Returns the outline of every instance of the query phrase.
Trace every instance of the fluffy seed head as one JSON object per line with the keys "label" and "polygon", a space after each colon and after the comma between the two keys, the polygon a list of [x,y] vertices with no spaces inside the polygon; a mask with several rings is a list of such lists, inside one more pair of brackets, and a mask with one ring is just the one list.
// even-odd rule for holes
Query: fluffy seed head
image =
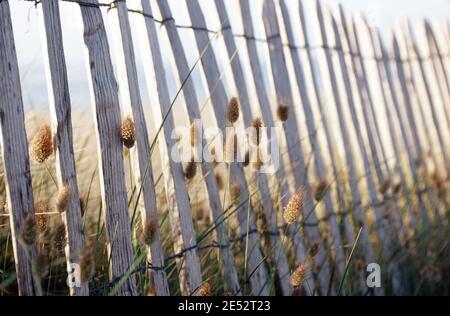
{"label": "fluffy seed head", "polygon": [[320,247],[320,243],[318,242],[316,242],[310,247],[309,252],[308,254],[310,258],[312,258],[317,255],[318,252]]}
{"label": "fluffy seed head", "polygon": [[302,263],[297,267],[291,275],[291,284],[295,287],[301,286],[303,283],[305,279],[308,268],[308,266],[306,263]]}
{"label": "fluffy seed head", "polygon": [[193,178],[196,174],[197,169],[197,165],[193,158],[191,158],[191,160],[186,166],[184,171],[185,175],[185,177],[189,180]]}
{"label": "fluffy seed head", "polygon": [[263,126],[263,124],[261,118],[258,117],[252,121],[252,126],[255,130],[255,141],[256,145],[259,145],[261,140],[261,130]]}
{"label": "fluffy seed head", "polygon": [[385,179],[380,185],[379,190],[381,194],[384,194],[389,190],[391,183],[390,184],[390,179]]}
{"label": "fluffy seed head", "polygon": [[196,294],[198,296],[211,296],[213,288],[210,282],[205,282],[197,289]]}
{"label": "fluffy seed head", "polygon": [[241,191],[239,183],[236,180],[232,182],[230,186],[230,199],[232,204],[236,204],[239,202]]}
{"label": "fluffy seed head", "polygon": [[255,159],[252,164],[253,168],[255,171],[259,171],[261,168],[263,164],[261,159],[260,156],[259,150],[257,150],[255,155]]}
{"label": "fluffy seed head", "polygon": [[277,116],[280,121],[285,122],[288,120],[289,116],[289,108],[288,106],[281,103],[279,103],[277,109]]}
{"label": "fluffy seed head", "polygon": [[226,148],[226,157],[229,162],[236,161],[237,161],[238,144],[238,140],[237,135],[235,132],[232,136],[227,139]]}
{"label": "fluffy seed head", "polygon": [[215,174],[217,185],[219,190],[222,190],[224,185],[222,176],[221,175],[219,172],[216,172]]}
{"label": "fluffy seed head", "polygon": [[48,274],[49,268],[49,264],[48,255],[46,251],[42,251],[44,252],[39,252],[33,260],[32,268],[33,272],[34,275],[40,277],[38,278],[42,278],[44,277]]}
{"label": "fluffy seed head", "polygon": [[52,239],[52,244],[53,250],[57,253],[62,253],[67,243],[65,224],[61,224],[56,227],[56,228],[53,234]]}
{"label": "fluffy seed head", "polygon": [[94,252],[92,248],[93,247],[86,247],[81,253],[79,257],[80,272],[80,276],[81,282],[87,282],[94,275],[95,271],[95,261]]}
{"label": "fluffy seed head", "polygon": [[39,163],[43,163],[53,152],[53,148],[52,133],[50,126],[46,125],[42,125],[34,137],[31,143],[31,155],[34,160]]}
{"label": "fluffy seed head", "polygon": [[58,196],[56,200],[56,207],[57,211],[61,213],[67,211],[68,206],[69,202],[70,194],[70,189],[68,185],[66,183],[60,190],[58,194]]}
{"label": "fluffy seed head", "polygon": [[126,119],[122,121],[120,133],[121,140],[126,147],[129,148],[133,147],[135,142],[135,126],[133,120],[129,117],[126,118]]}
{"label": "fluffy seed head", "polygon": [[326,190],[328,185],[326,180],[325,179],[321,179],[315,184],[314,189],[314,197],[317,202],[319,202],[323,198],[326,193]]}
{"label": "fluffy seed head", "polygon": [[49,218],[47,214],[49,210],[48,203],[45,201],[40,201],[36,204],[35,209],[35,213],[38,231],[43,232],[47,230],[48,226],[48,222]]}
{"label": "fluffy seed head", "polygon": [[153,219],[148,219],[145,224],[143,228],[142,235],[142,240],[145,245],[150,246],[152,243],[154,239],[155,235],[157,231],[157,222]]}
{"label": "fluffy seed head", "polygon": [[249,165],[250,161],[250,154],[248,150],[245,154],[243,164],[244,167],[247,167]]}
{"label": "fluffy seed head", "polygon": [[194,124],[192,124],[190,128],[190,143],[192,147],[195,147],[196,141],[196,136],[197,134],[196,129]]}
{"label": "fluffy seed head", "polygon": [[238,120],[239,116],[239,102],[237,98],[236,97],[232,97],[229,102],[228,104],[227,113],[227,118],[230,123],[234,123]]}
{"label": "fluffy seed head", "polygon": [[302,186],[292,197],[285,208],[284,213],[284,218],[287,224],[291,224],[297,221],[301,211],[303,208],[305,194],[305,190]]}
{"label": "fluffy seed head", "polygon": [[36,220],[34,216],[31,212],[28,212],[23,221],[21,231],[21,238],[23,242],[27,245],[31,245],[35,243],[36,239],[37,231],[37,227]]}

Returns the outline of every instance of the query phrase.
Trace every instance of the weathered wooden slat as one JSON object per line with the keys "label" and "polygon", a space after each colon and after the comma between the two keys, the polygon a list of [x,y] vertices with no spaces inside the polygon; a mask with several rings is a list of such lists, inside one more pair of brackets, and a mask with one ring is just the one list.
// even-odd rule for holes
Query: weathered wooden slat
{"label": "weathered wooden slat", "polygon": [[9,5],[9,1],[0,1],[0,116],[0,136],[7,197],[13,249],[16,266],[17,282],[20,295],[29,296],[35,295],[39,293],[38,285],[33,276],[32,269],[32,261],[36,254],[36,246],[34,242],[30,247],[21,240],[20,233],[26,216],[34,216],[33,198],[26,131],[20,80]]}
{"label": "weathered wooden slat", "polygon": [[[70,190],[67,209],[61,216],[65,224],[67,233],[66,258],[68,272],[72,271],[71,263],[78,263],[78,257],[84,247],[84,236],[82,218],[78,188],[74,154],[71,115],[71,103],[69,91],[61,25],[58,0],[43,0],[38,7],[42,14],[43,41],[48,86],[48,90],[53,133],[55,146],[57,178],[59,189],[66,185]],[[70,295],[84,296],[89,294],[88,285],[86,281],[79,287],[70,287]]]}
{"label": "weathered wooden slat", "polygon": [[[130,150],[135,177],[135,184],[138,190],[142,187],[140,195],[140,208],[142,224],[144,227],[148,222],[158,223],[158,215],[157,211],[155,187],[152,168],[150,143],[140,93],[133,42],[126,3],[124,2],[117,2],[116,7],[117,11],[114,17],[120,28],[120,33],[116,33],[117,41],[121,44],[118,50],[117,54],[119,61],[126,68],[118,72],[119,81],[121,86],[119,90],[122,96],[124,112],[128,116],[132,116],[135,127],[136,139],[135,147]],[[160,267],[160,269],[149,270],[153,282],[153,286],[157,295],[166,296],[170,294],[166,274],[164,270],[164,255],[162,247],[159,229],[159,225],[156,225],[153,240],[148,250],[147,259],[153,266]]]}
{"label": "weathered wooden slat", "polygon": [[[223,130],[226,125],[226,115],[228,99],[222,82],[219,77],[221,77],[213,50],[209,45],[210,40],[207,32],[201,31],[194,31],[197,47],[200,54],[202,54],[201,61],[210,93],[212,102],[214,117],[219,128]],[[253,295],[269,295],[269,276],[265,264],[260,264],[264,261],[258,234],[249,234],[247,238],[248,242],[248,256],[248,275],[251,287]],[[253,208],[250,199],[250,195],[243,170],[242,164],[238,162],[230,162],[230,180],[239,182],[240,192],[239,201],[242,205],[238,207],[237,214],[240,226],[240,232],[242,236],[246,236],[248,231],[252,231],[256,230],[256,225]],[[206,27],[206,23],[197,0],[187,2],[188,11],[194,26],[201,28]]]}
{"label": "weathered wooden slat", "polygon": [[[414,112],[412,108],[412,102],[415,102],[415,93],[411,86],[410,79],[407,79],[408,71],[404,68],[403,61],[397,38],[394,35],[392,45],[393,55],[395,60],[393,69],[395,69],[395,78],[392,70],[390,77],[392,82],[391,87],[396,86],[397,95],[398,95],[396,107],[397,114],[401,123],[403,122],[402,130],[405,134],[404,137],[408,137],[408,148],[411,150],[407,152],[411,156],[411,165],[414,161],[414,166],[410,169],[415,170],[421,167],[428,174],[428,166],[423,162],[423,158],[427,149],[423,144],[423,138],[419,134],[423,130],[418,128],[414,116]],[[422,214],[422,223],[425,228],[428,228],[430,224],[429,215],[426,210],[423,211],[427,212]],[[434,208],[438,208],[434,196],[430,196]],[[393,79],[398,78],[398,80]]]}
{"label": "weathered wooden slat", "polygon": [[[267,90],[264,84],[262,68],[260,60],[258,56],[258,50],[255,42],[252,38],[254,37],[254,33],[251,10],[249,0],[240,0],[240,6],[244,28],[244,33],[246,37],[246,41],[249,60],[252,73],[252,77],[256,90],[257,97],[262,117],[266,126],[276,126],[274,116],[272,112]],[[277,171],[277,178],[279,179],[280,203],[282,198],[285,201],[289,199],[293,191],[289,192],[289,187],[286,179],[288,178],[288,166],[285,166],[281,158]],[[293,241],[295,248],[295,258],[297,263],[304,262],[307,258],[304,243],[300,234],[296,233],[293,237]],[[327,274],[327,265],[324,265],[323,274],[321,270],[322,280],[325,287],[322,286],[322,289],[327,289],[329,278],[329,269]],[[311,276],[305,279],[308,288],[312,289],[315,284],[314,277]],[[323,247],[320,252],[324,252]]]}
{"label": "weathered wooden slat", "polygon": [[[102,203],[105,208],[106,226],[108,237],[108,254],[111,259],[110,274],[110,279],[122,278],[132,268],[133,260],[133,252],[131,238],[130,220],[128,211],[123,158],[123,147],[120,137],[121,116],[120,112],[117,83],[114,75],[106,32],[100,9],[95,7],[99,2],[96,0],[85,0],[94,6],[89,6],[81,5],[80,7],[84,28],[84,41],[87,48],[87,68],[95,116],[95,122],[98,145],[99,164],[102,199]],[[135,275],[131,274],[118,289],[118,295],[137,295]]]}
{"label": "weathered wooden slat", "polygon": [[445,106],[445,104],[450,104],[450,83],[447,76],[446,77],[445,67],[443,59],[444,57],[440,47],[437,43],[436,38],[432,29],[428,21],[424,20],[420,22],[420,26],[424,33],[426,40],[423,40],[422,43],[425,48],[425,54],[431,58],[431,64],[434,71],[434,75],[436,78],[436,83],[439,88],[440,94],[444,104],[444,110],[446,121],[448,126],[450,126],[450,110],[448,106]]}
{"label": "weathered wooden slat", "polygon": [[[244,124],[246,127],[251,126],[253,119],[257,117],[260,111],[256,106],[251,104],[240,57],[241,52],[238,51],[234,36],[232,31],[228,13],[227,13],[224,0],[216,0],[215,2],[221,24],[223,36],[227,50],[228,56],[231,61],[231,66],[239,97]],[[274,206],[271,192],[269,175],[265,173],[258,173],[257,180],[262,196],[261,202],[268,226],[271,249],[273,249],[273,258],[276,263],[277,274],[281,284],[283,295],[290,295],[292,288],[289,278],[289,267],[285,253],[284,246],[279,235],[279,231],[277,223],[276,210]]]}

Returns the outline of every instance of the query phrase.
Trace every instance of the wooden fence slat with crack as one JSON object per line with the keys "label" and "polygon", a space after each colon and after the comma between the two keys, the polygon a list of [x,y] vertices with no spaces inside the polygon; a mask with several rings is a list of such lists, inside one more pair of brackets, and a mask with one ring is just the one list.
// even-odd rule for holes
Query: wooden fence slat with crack
{"label": "wooden fence slat with crack", "polygon": [[100,179],[102,202],[105,212],[108,243],[108,256],[110,260],[110,279],[114,281],[119,278],[122,282],[117,293],[121,295],[137,295],[135,274],[127,275],[133,267],[133,251],[131,237],[130,220],[128,212],[127,195],[124,172],[123,147],[120,137],[121,116],[118,93],[118,86],[114,75],[107,36],[101,13],[97,0],[83,0],[93,6],[80,5],[81,14],[84,27],[84,40],[87,50],[87,70],[95,117],[95,122],[98,144]]}
{"label": "wooden fence slat with crack", "polygon": [[135,184],[139,197],[139,206],[141,215],[142,229],[148,229],[153,226],[154,232],[150,247],[147,250],[147,262],[151,263],[157,269],[149,269],[149,275],[153,281],[152,286],[158,296],[166,296],[170,295],[166,272],[164,269],[164,254],[160,234],[157,209],[155,186],[152,167],[150,142],[146,124],[139,86],[133,42],[126,3],[118,1],[113,11],[114,19],[118,24],[120,32],[115,33],[117,41],[117,56],[119,63],[123,67],[118,66],[118,74],[120,85],[119,93],[122,95],[122,105],[124,109],[125,117],[132,117],[134,123],[135,135],[135,143],[134,148],[129,149],[132,160],[132,166],[135,176]]}
{"label": "wooden fence slat with crack", "polygon": [[[249,0],[240,0],[240,6],[244,28],[244,35],[246,39],[248,57],[252,74],[252,79],[255,86],[260,109],[263,120],[266,125],[276,127],[276,122],[271,107],[267,90],[264,84],[262,65],[258,55],[258,48],[254,39],[255,35],[253,27],[252,15]],[[284,165],[283,159],[280,156],[278,169],[276,174],[279,182],[279,196],[276,204],[280,204],[285,201],[290,200],[291,192],[287,180],[288,176],[288,166]],[[293,242],[295,249],[295,256],[296,262],[300,263],[307,260],[307,256],[303,240],[299,233],[293,235]],[[310,275],[305,280],[306,288],[311,290],[311,295],[315,285],[314,276]],[[329,279],[323,272],[324,286],[325,290]],[[286,152],[281,152],[281,156]]]}
{"label": "wooden fence slat with crack", "polygon": [[[289,277],[290,273],[283,242],[280,238],[276,215],[276,209],[272,199],[275,194],[272,194],[270,177],[267,173],[259,173],[255,176],[262,196],[260,202],[263,208],[269,232],[270,245],[271,249],[274,249],[273,258],[275,262],[276,272],[280,281],[283,295],[287,296],[291,294],[292,290]],[[251,127],[254,119],[259,118],[259,110],[256,104],[251,103],[244,73],[241,63],[241,54],[238,50],[232,30],[229,15],[226,10],[224,0],[216,0],[215,2],[221,24],[222,31],[228,55],[231,65],[233,76],[238,93],[244,123],[244,127]]]}
{"label": "wooden fence slat with crack", "polygon": [[[72,273],[72,263],[79,263],[79,258],[84,248],[84,232],[82,216],[73,148],[73,136],[71,116],[71,102],[68,83],[66,64],[64,53],[63,38],[58,0],[42,0],[38,6],[40,13],[42,31],[44,35],[42,39],[44,50],[49,100],[56,160],[56,171],[59,190],[63,190],[66,186],[69,191],[67,207],[61,215],[66,228],[67,244],[65,248],[68,273]],[[84,279],[80,286],[70,287],[70,295],[83,296],[89,295],[88,281]]]}
{"label": "wooden fence slat with crack", "polygon": [[32,263],[37,251],[35,242],[30,238],[28,242],[32,242],[29,246],[21,237],[21,231],[25,223],[35,221],[31,178],[26,130],[20,79],[12,26],[10,9],[8,1],[0,1],[0,118],[0,137],[7,198],[7,206],[10,219],[11,237],[14,254],[18,288],[20,295],[29,296],[39,294],[39,280],[34,279]]}

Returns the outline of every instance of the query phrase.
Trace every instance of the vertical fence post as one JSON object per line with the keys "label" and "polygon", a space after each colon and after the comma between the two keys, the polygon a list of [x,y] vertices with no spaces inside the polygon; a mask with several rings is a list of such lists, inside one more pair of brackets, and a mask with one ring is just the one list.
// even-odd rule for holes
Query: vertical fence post
{"label": "vertical fence post", "polygon": [[121,119],[118,94],[118,87],[114,75],[106,32],[101,13],[97,0],[85,0],[90,6],[80,4],[80,8],[84,26],[84,41],[86,45],[88,61],[87,66],[95,115],[95,123],[97,131],[101,186],[103,207],[105,207],[106,223],[108,238],[108,255],[111,259],[110,270],[110,278],[114,280],[124,277],[126,278],[118,290],[118,295],[136,295],[137,292],[134,275],[126,276],[133,264],[133,252],[131,238],[130,220],[128,212],[126,187],[124,174],[123,151],[123,146],[120,139],[120,131]]}
{"label": "vertical fence post", "polygon": [[[56,166],[58,185],[60,189],[67,186],[70,191],[67,209],[63,212],[62,218],[66,227],[67,236],[66,257],[68,273],[72,271],[71,263],[78,263],[78,257],[84,247],[84,236],[82,218],[73,147],[73,141],[71,115],[71,103],[68,84],[66,65],[64,54],[59,5],[56,0],[42,0],[39,7],[42,13],[43,43],[45,60],[52,126],[56,155]],[[70,295],[89,295],[88,283],[84,282],[80,287],[70,287]]]}
{"label": "vertical fence post", "polygon": [[[158,223],[158,218],[155,188],[152,169],[150,141],[148,135],[139,87],[133,42],[126,3],[120,1],[116,3],[117,14],[116,17],[120,30],[116,37],[120,46],[117,51],[117,55],[121,64],[125,67],[124,71],[119,72],[120,84],[123,85],[119,90],[122,96],[124,112],[132,117],[135,127],[136,148],[130,150],[135,177],[135,183],[138,194],[143,229],[151,223]],[[157,295],[166,296],[170,294],[166,274],[164,270],[164,255],[162,247],[159,229],[159,225],[156,225],[155,233],[151,244],[148,250],[147,259],[156,269],[150,270],[150,274]]]}
{"label": "vertical fence post", "polygon": [[[250,233],[256,231],[256,224],[254,214],[254,210],[251,204],[251,198],[243,170],[242,163],[238,162],[230,161],[230,180],[239,182],[240,192],[237,214],[240,225],[240,232],[242,236],[247,236],[248,240],[248,252],[247,256],[248,262],[249,279],[253,295],[268,295],[270,278],[265,265],[260,263],[264,260],[262,253],[258,234]],[[207,32],[194,30],[198,51],[202,54],[201,60],[212,101],[213,111],[218,128],[223,130],[226,126],[226,117],[227,103],[228,99],[223,85],[215,56],[212,47],[208,45],[210,40]],[[187,3],[188,10],[192,21],[194,21],[194,27],[202,28],[206,28],[205,20],[197,0],[192,0]],[[283,278],[287,278],[286,274]]]}
{"label": "vertical fence post", "polygon": [[32,261],[36,254],[36,244],[27,245],[20,237],[24,222],[34,220],[34,208],[26,131],[20,80],[9,5],[9,1],[0,1],[0,8],[0,125],[0,137],[4,170],[5,174],[5,180],[13,248],[16,267],[17,282],[20,295],[28,296],[37,295],[39,290],[32,271]]}
{"label": "vertical fence post", "polygon": [[[264,123],[268,126],[275,126],[275,120],[271,110],[271,106],[265,85],[264,86],[262,67],[258,55],[258,51],[254,37],[252,17],[249,0],[240,0],[240,6],[244,28],[244,37],[246,38],[247,50],[252,74],[253,82],[255,86],[261,113]],[[288,166],[284,165],[283,160],[280,158],[280,164],[277,172],[277,176],[279,180],[280,201],[289,199],[291,195],[287,181],[288,171]],[[295,258],[298,263],[303,262],[307,259],[304,243],[300,233],[296,232],[293,236],[293,242],[295,249]],[[329,279],[329,270],[324,268],[321,272],[322,280],[322,288],[325,292],[327,290]],[[315,286],[314,276],[311,276],[311,278],[307,278],[305,282],[308,286],[311,283]],[[322,247],[318,255],[324,255],[324,247]]]}
{"label": "vertical fence post", "polygon": [[[289,278],[289,268],[283,244],[279,234],[279,230],[277,225],[276,210],[272,198],[269,175],[265,173],[258,173],[258,183],[262,197],[261,202],[265,216],[268,225],[270,244],[273,250],[273,257],[277,271],[281,284],[283,295],[291,295],[292,289]],[[245,78],[241,63],[240,53],[237,48],[231,26],[231,22],[225,6],[224,0],[216,0],[215,2],[221,24],[222,31],[229,59],[231,60],[231,66],[240,101],[244,124],[246,127],[251,126],[253,118],[257,118],[255,114],[259,112],[255,107],[251,105],[249,94],[247,90]]]}

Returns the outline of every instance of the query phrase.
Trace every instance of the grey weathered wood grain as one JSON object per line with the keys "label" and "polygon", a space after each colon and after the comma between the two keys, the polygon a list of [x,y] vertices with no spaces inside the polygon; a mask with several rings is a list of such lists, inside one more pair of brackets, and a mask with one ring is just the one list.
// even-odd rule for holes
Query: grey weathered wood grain
{"label": "grey weathered wood grain", "polygon": [[[80,7],[84,28],[84,40],[87,50],[87,67],[95,117],[95,122],[98,145],[102,203],[105,208],[106,224],[108,239],[108,254],[111,259],[110,274],[111,279],[121,278],[132,268],[133,258],[133,252],[131,238],[130,220],[128,210],[123,158],[123,148],[120,138],[121,117],[118,94],[118,87],[114,75],[106,32],[100,9],[95,7],[81,5]],[[135,276],[131,275],[120,287],[118,291],[118,295],[137,295]],[[98,0],[86,0],[89,4],[98,4]]]}
{"label": "grey weathered wood grain", "polygon": [[25,217],[29,214],[34,215],[34,208],[27,139],[24,122],[24,114],[20,80],[9,5],[9,1],[0,1],[0,109],[0,137],[6,188],[12,240],[15,262],[19,295],[32,296],[38,293],[37,285],[33,277],[32,268],[32,260],[36,254],[36,245],[27,246],[20,239],[20,231]]}
{"label": "grey weathered wood grain", "polygon": [[425,54],[431,57],[431,62],[435,77],[436,77],[436,83],[438,86],[440,91],[441,97],[444,103],[444,110],[446,121],[448,126],[450,126],[450,110],[448,106],[445,106],[445,104],[450,104],[450,83],[445,71],[444,58],[442,50],[437,43],[435,35],[432,28],[427,20],[423,20],[420,24],[420,26],[425,34],[426,39],[422,42],[425,49]]}
{"label": "grey weathered wood grain", "polygon": [[[153,221],[158,223],[158,217],[156,199],[155,187],[152,168],[150,143],[140,93],[133,42],[126,3],[124,2],[117,2],[116,7],[117,11],[115,17],[118,22],[121,32],[116,34],[118,40],[121,44],[121,52],[119,48],[118,56],[122,55],[123,57],[119,62],[124,63],[126,73],[119,73],[120,85],[123,85],[119,91],[122,95],[124,112],[133,117],[135,128],[136,148],[130,150],[134,167],[135,177],[135,184],[138,189],[142,187],[142,191],[140,197],[140,208],[142,225],[149,221]],[[154,237],[147,256],[147,261],[152,263],[153,266],[160,267],[164,267],[164,256],[158,224]],[[148,270],[153,280],[153,285],[157,295],[164,296],[170,295],[166,274],[164,269]]]}
{"label": "grey weathered wood grain", "polygon": [[[69,91],[61,25],[58,0],[42,0],[38,8],[41,12],[42,26],[44,35],[43,42],[45,60],[49,94],[51,116],[56,158],[57,179],[59,188],[67,185],[70,191],[67,210],[62,215],[63,222],[65,223],[67,235],[66,258],[68,271],[72,270],[71,263],[78,263],[78,257],[84,247],[84,235],[74,155],[73,150],[73,140],[71,116],[71,103]],[[89,294],[88,285],[86,281],[79,287],[70,287],[70,295],[84,296]]]}
{"label": "grey weathered wood grain", "polygon": [[[201,31],[195,31],[196,44],[201,57],[201,61],[211,96],[214,115],[217,125],[220,129],[224,129],[226,124],[226,112],[228,100],[223,84],[220,79],[220,74],[215,56],[211,46],[209,48],[209,37],[207,32]],[[249,275],[249,279],[253,295],[269,295],[269,276],[265,265],[260,263],[264,261],[258,234],[248,234],[248,262],[247,260]],[[240,201],[247,201],[242,204],[237,211],[240,227],[240,231],[243,236],[247,236],[247,230],[251,231],[256,229],[256,224],[253,209],[250,202],[250,195],[241,163],[235,162],[230,162],[230,176],[232,181],[237,181],[241,190]],[[194,26],[202,27],[206,26],[205,20],[198,3],[196,0],[187,2],[188,11]],[[170,16],[162,14],[164,18]],[[190,92],[195,96],[195,91]],[[188,107],[193,106],[188,103]]]}
{"label": "grey weathered wood grain", "polygon": [[[231,66],[241,106],[241,111],[245,127],[251,126],[253,118],[258,117],[259,109],[256,109],[256,104],[252,106],[248,92],[240,56],[243,52],[238,52],[237,46],[235,40],[231,27],[231,22],[225,6],[224,0],[216,0],[215,2],[221,24],[223,36],[227,50],[228,56],[231,61]],[[290,295],[292,291],[292,287],[289,278],[289,268],[283,244],[281,239],[279,233],[276,215],[276,210],[274,206],[271,192],[269,175],[265,173],[258,173],[258,178],[257,182],[262,193],[261,202],[268,226],[271,249],[273,249],[273,257],[276,266],[278,278],[280,279],[283,295]]]}
{"label": "grey weathered wood grain", "polygon": [[[244,28],[244,33],[246,37],[246,42],[252,77],[256,90],[257,98],[259,102],[259,106],[264,123],[268,126],[276,126],[274,115],[271,108],[271,103],[269,99],[268,93],[263,80],[263,72],[261,62],[258,56],[258,50],[256,45],[256,41],[253,40],[254,34],[252,15],[249,0],[240,0],[240,6]],[[293,191],[290,193],[288,184],[286,180],[288,171],[290,167],[285,165],[281,159],[276,174],[279,181],[279,190],[280,195],[279,200],[288,201]],[[303,240],[299,233],[295,233],[293,236],[293,241],[295,248],[295,257],[297,263],[304,262],[307,257]],[[305,281],[309,287],[315,284],[314,276],[311,276]],[[323,280],[325,281],[327,273],[327,266],[325,263],[322,270]],[[290,228],[291,232],[296,229]]]}

